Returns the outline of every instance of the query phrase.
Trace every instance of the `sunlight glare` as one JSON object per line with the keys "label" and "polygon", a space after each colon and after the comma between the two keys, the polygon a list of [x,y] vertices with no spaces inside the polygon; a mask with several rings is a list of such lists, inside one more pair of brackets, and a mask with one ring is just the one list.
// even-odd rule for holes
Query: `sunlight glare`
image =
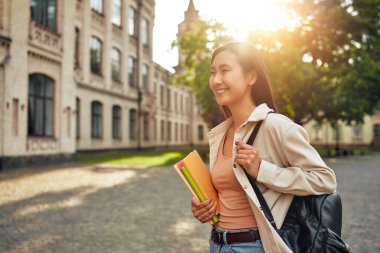
{"label": "sunlight glare", "polygon": [[[221,0],[212,0],[204,10],[207,10],[207,14],[203,15],[207,18],[212,18],[222,23],[230,29],[234,38],[242,40],[247,36],[249,32],[255,30],[270,31],[274,31],[281,28],[285,28],[292,30],[296,26],[297,22],[293,14],[288,10],[285,7],[286,0],[249,0],[251,1],[243,0],[235,0],[231,6],[231,1]],[[203,8],[200,8],[201,16]]]}

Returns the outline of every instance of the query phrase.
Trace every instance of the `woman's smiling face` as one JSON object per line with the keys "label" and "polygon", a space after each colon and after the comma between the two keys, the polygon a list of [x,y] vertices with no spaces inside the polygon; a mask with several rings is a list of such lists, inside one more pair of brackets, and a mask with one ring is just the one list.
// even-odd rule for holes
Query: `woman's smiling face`
{"label": "woman's smiling face", "polygon": [[228,50],[224,50],[216,55],[211,65],[210,77],[209,82],[210,82],[210,86],[215,96],[217,102],[219,106],[229,106],[236,105],[247,100],[252,103],[251,93],[251,89],[253,85],[256,80],[256,75],[255,71],[250,74],[245,73],[238,61],[236,54]]}

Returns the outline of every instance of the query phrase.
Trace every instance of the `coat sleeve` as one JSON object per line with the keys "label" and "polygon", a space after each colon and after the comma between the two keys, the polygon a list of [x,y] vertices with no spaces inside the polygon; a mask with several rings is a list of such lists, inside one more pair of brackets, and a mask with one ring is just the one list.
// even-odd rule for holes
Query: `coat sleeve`
{"label": "coat sleeve", "polygon": [[328,167],[314,148],[310,145],[306,131],[304,128],[296,124],[292,123],[289,127],[282,131],[278,139],[280,143],[278,143],[278,151],[284,158],[287,164],[286,166],[279,166],[268,161],[262,160],[260,166],[257,181],[265,185],[269,188],[274,191],[302,196],[311,195],[317,195],[336,191],[336,179],[333,170]]}

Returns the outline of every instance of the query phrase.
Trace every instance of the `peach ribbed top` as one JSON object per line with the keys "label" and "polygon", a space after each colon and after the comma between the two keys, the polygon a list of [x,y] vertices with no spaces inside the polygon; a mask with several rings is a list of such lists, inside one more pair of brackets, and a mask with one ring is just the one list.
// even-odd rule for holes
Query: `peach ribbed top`
{"label": "peach ribbed top", "polygon": [[223,146],[224,140],[222,140],[219,148],[217,160],[211,172],[212,181],[215,187],[218,192],[220,209],[219,216],[219,221],[215,226],[220,229],[233,230],[257,227],[256,221],[249,203],[245,192],[235,177],[232,166],[232,156],[226,157],[223,153]]}

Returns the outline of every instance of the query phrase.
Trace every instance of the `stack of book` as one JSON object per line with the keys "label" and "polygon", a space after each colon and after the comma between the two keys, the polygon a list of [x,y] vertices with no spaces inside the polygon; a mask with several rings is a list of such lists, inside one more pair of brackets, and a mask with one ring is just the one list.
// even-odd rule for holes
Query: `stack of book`
{"label": "stack of book", "polygon": [[218,195],[216,189],[214,188],[209,170],[199,154],[195,149],[183,159],[175,164],[173,167],[187,187],[193,196],[201,202],[210,199],[217,203],[217,208],[215,214],[213,218],[213,222],[218,222],[219,218],[218,217],[219,210],[218,199]]}

